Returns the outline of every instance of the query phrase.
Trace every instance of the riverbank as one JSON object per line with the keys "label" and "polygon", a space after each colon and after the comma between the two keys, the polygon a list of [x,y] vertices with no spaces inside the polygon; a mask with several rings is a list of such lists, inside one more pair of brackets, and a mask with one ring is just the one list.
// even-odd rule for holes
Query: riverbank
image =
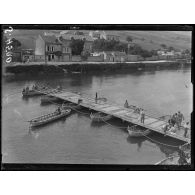
{"label": "riverbank", "polygon": [[43,63],[33,62],[24,64],[20,63],[11,64],[5,67],[4,73],[6,74],[23,75],[45,75],[56,74],[75,73],[85,73],[93,71],[101,71],[101,72],[117,70],[134,69],[134,70],[139,69],[137,70],[156,68],[165,68],[174,67],[185,66],[189,66],[190,64],[183,61],[167,61],[164,60],[160,61],[150,61],[128,62],[48,62],[47,64]]}

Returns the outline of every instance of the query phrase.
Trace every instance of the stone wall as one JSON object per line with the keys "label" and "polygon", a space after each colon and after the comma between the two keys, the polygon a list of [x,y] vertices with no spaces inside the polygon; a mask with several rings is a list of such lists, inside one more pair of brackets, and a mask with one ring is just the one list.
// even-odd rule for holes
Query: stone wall
{"label": "stone wall", "polygon": [[81,56],[77,55],[73,55],[75,56],[72,56],[72,60],[73,62],[77,62],[81,61]]}
{"label": "stone wall", "polygon": [[104,60],[103,57],[104,56],[89,56],[87,60],[87,61],[92,62],[102,62]]}

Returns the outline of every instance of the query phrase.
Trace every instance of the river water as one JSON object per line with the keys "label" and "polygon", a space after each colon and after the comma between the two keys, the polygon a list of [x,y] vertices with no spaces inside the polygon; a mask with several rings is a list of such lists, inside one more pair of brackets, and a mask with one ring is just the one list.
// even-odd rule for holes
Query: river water
{"label": "river water", "polygon": [[[175,148],[162,145],[146,138],[130,138],[126,130],[119,127],[128,125],[119,120],[112,120],[108,122],[113,126],[103,123],[97,124],[91,123],[89,115],[75,112],[66,118],[57,121],[38,128],[35,131],[29,130],[28,120],[46,113],[52,112],[56,109],[56,105],[40,106],[40,97],[36,97],[25,99],[22,98],[21,91],[23,87],[29,85],[37,83],[45,84],[55,88],[56,86],[60,85],[68,91],[79,91],[90,95],[94,97],[97,91],[100,96],[122,105],[128,100],[129,104],[138,105],[146,110],[147,113],[153,114],[158,117],[168,114],[172,114],[180,110],[188,121],[192,110],[191,68],[184,69],[155,70],[147,71],[131,71],[110,73],[84,74],[83,75],[77,74],[60,77],[30,78],[20,79],[9,81],[3,80],[2,85],[3,98],[2,105],[2,161],[5,163],[41,163],[106,164],[154,164],[167,156],[176,152]],[[150,136],[153,140],[167,144],[174,145],[179,145],[178,141],[174,140],[152,133]],[[87,110],[81,111],[90,114]]]}

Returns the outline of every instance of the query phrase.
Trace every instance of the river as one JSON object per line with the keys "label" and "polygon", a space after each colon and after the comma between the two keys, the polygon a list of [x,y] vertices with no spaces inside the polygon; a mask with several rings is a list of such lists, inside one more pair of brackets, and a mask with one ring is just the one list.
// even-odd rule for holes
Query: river
{"label": "river", "polygon": [[[38,128],[35,131],[29,130],[29,125],[26,121],[33,118],[53,111],[57,105],[40,106],[40,97],[23,99],[21,92],[24,86],[40,83],[54,87],[60,85],[68,91],[77,91],[85,93],[95,97],[95,93],[110,100],[122,105],[128,100],[129,104],[138,105],[146,110],[146,112],[157,116],[161,116],[174,113],[180,110],[188,121],[192,110],[191,69],[187,68],[179,69],[140,71],[132,71],[108,73],[66,75],[62,77],[55,76],[42,78],[33,78],[17,79],[9,81],[3,79],[2,84],[2,93],[3,97],[2,106],[2,159],[3,163],[37,163],[94,164],[154,164],[167,156],[176,152],[175,148],[162,145],[145,138],[130,138],[126,130],[118,127],[126,125],[119,120],[112,120],[108,122],[113,126],[104,123],[96,124],[91,123],[89,116],[81,113],[74,112],[68,117]],[[169,140],[162,136],[153,133],[149,136],[154,140],[167,144],[176,145],[181,144],[174,140]],[[84,110],[85,113],[90,113]]]}

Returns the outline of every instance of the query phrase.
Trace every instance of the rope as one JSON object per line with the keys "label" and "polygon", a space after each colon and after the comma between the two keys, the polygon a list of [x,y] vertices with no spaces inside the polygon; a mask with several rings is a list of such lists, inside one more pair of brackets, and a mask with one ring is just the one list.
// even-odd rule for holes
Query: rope
{"label": "rope", "polygon": [[171,145],[160,142],[153,139],[143,134],[141,134],[153,142],[166,146],[170,147],[179,148],[179,146]]}
{"label": "rope", "polygon": [[88,113],[83,112],[76,110],[78,109],[72,108],[70,105],[70,108],[82,114],[87,115],[91,115]]}
{"label": "rope", "polygon": [[107,122],[102,119],[101,118],[102,121],[106,123],[106,124],[110,126],[119,128],[123,129],[123,128],[127,129],[127,127],[121,126],[115,126]]}

